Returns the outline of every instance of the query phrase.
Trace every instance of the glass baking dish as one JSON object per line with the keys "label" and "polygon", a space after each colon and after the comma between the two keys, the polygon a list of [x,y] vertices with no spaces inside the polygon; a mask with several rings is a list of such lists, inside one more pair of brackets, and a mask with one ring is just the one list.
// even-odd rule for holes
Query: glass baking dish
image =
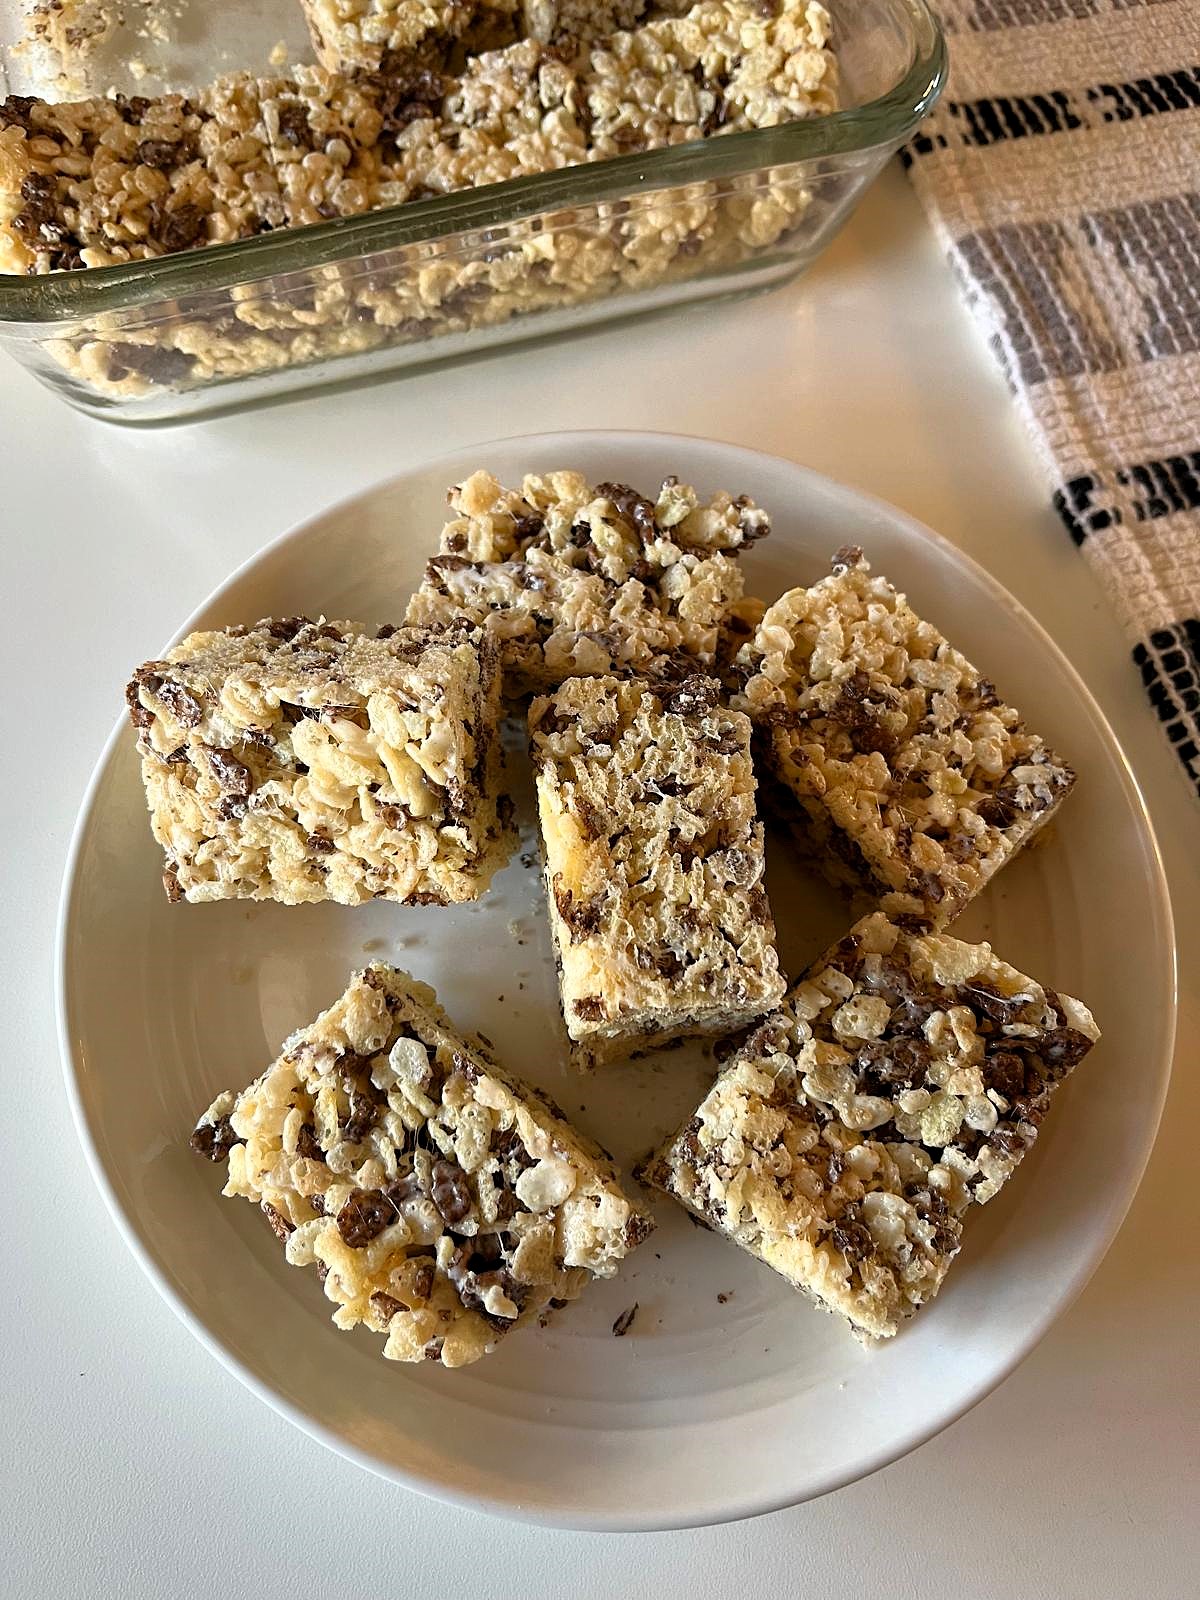
{"label": "glass baking dish", "polygon": [[69,403],[96,416],[128,423],[158,424],[280,397],[301,390],[405,372],[611,321],[782,284],[800,273],[828,243],[878,172],[938,99],[947,71],[944,39],[924,0],[824,0],[833,17],[844,107],[835,114],[522,178],[343,219],[145,261],[31,277],[0,275],[0,339],[7,351]]}

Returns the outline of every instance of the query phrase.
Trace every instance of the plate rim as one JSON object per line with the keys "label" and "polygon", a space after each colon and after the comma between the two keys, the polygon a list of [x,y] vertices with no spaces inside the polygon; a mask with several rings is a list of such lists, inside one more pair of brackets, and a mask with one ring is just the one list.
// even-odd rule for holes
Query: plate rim
{"label": "plate rim", "polygon": [[979,1404],[1012,1374],[1080,1295],[1111,1248],[1140,1187],[1157,1138],[1176,1054],[1178,1019],[1178,954],[1173,907],[1156,830],[1135,772],[1105,712],[1066,653],[1033,613],[974,557],[900,506],[787,457],[704,435],[672,431],[593,428],[500,436],[461,446],[387,474],[303,517],[257,547],[205,596],[173,634],[164,651],[187,635],[224,596],[279,548],[393,484],[485,452],[520,446],[534,456],[560,453],[575,440],[606,441],[616,450],[653,443],[699,445],[784,467],[816,483],[847,493],[902,523],[946,558],[964,568],[1046,646],[1088,711],[1111,756],[1123,794],[1138,822],[1154,870],[1149,874],[1155,929],[1166,953],[1169,1018],[1152,1116],[1105,1229],[1085,1250],[1048,1308],[1030,1323],[1012,1352],[948,1408],[845,1469],[815,1479],[811,1489],[731,1499],[718,1513],[707,1507],[695,1512],[588,1512],[579,1506],[562,1510],[458,1490],[450,1479],[418,1474],[369,1453],[292,1404],[224,1345],[184,1301],[143,1242],[104,1165],[86,1115],[81,1073],[70,1031],[69,950],[81,855],[102,783],[127,727],[120,716],[103,744],[80,800],[63,868],[56,918],[53,966],[57,1039],[68,1103],[87,1166],[121,1238],[154,1287],[203,1348],[264,1403],[307,1436],[376,1477],[442,1503],[529,1525],[583,1532],[652,1532],[726,1524],[805,1504],[868,1477],[925,1444]]}

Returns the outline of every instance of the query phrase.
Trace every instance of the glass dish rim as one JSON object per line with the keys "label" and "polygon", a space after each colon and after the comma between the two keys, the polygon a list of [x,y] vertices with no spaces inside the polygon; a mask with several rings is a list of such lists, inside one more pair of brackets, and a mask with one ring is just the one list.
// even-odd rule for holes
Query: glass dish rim
{"label": "glass dish rim", "polygon": [[0,323],[53,323],[299,271],[342,264],[374,253],[432,242],[457,234],[505,226],[544,213],[625,200],[635,195],[903,143],[940,97],[946,82],[948,55],[944,31],[925,0],[899,0],[912,25],[913,58],[903,76],[883,94],[866,103],[823,116],[535,174],[446,195],[142,261],[31,276],[0,273]]}

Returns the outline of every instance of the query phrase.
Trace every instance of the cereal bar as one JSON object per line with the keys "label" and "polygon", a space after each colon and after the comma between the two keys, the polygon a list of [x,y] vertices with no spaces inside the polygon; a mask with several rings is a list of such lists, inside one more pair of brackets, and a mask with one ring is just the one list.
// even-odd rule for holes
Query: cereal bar
{"label": "cereal bar", "polygon": [[236,239],[282,222],[272,166],[262,134],[253,79],[222,80],[209,91],[211,108],[189,97],[95,99],[58,105],[19,96],[0,103],[0,272],[27,273],[113,264]]}
{"label": "cereal bar", "polygon": [[680,16],[655,19],[596,44],[581,86],[587,108],[590,146],[599,157],[687,142],[720,132],[768,127],[833,111],[837,103],[837,66],[829,46],[830,17],[821,5],[808,0],[703,0]]}
{"label": "cereal bar", "polygon": [[628,0],[522,0],[521,12],[524,34],[542,43],[588,42],[601,40],[615,32],[632,29],[650,11],[655,15],[678,14],[687,8],[686,0]]}
{"label": "cereal bar", "polygon": [[145,259],[406,201],[409,187],[384,129],[407,118],[433,117],[439,111],[444,79],[427,71],[396,77],[383,86],[300,66],[291,78],[260,78],[247,73],[230,73],[191,97],[95,99],[60,105],[18,98],[0,104],[0,271],[41,272]]}
{"label": "cereal bar", "polygon": [[754,639],[739,652],[733,670],[740,686],[733,700],[759,724],[765,770],[764,792],[788,815],[834,882],[865,888],[890,910],[944,926],[1051,817],[1074,783],[1074,774],[933,625],[921,619],[886,579],[873,574],[860,549],[848,546],[834,557],[831,574],[811,588],[791,590],[766,611]]}
{"label": "cereal bar", "polygon": [[573,51],[585,43],[601,40],[617,31],[632,29],[650,8],[657,15],[678,14],[687,9],[686,0],[669,0],[651,7],[646,0],[300,0],[320,64],[332,71],[388,72],[398,63],[415,59],[447,66],[461,64],[462,58],[505,47],[523,38]]}
{"label": "cereal bar", "polygon": [[261,123],[282,208],[277,226],[303,226],[404,202],[409,198],[409,187],[397,159],[391,136],[404,120],[436,117],[445,81],[439,72],[421,67],[394,73],[386,82],[329,72],[319,67],[297,66],[289,77],[257,79]]}
{"label": "cereal bar", "polygon": [[943,934],[911,935],[877,912],[863,920],[790,991],[785,1006],[758,1027],[723,1070],[691,1120],[647,1164],[641,1175],[867,1336],[886,1338],[937,1292],[959,1247],[971,1203],[991,1200],[1032,1145],[1054,1090],[1100,1037],[1093,1018],[1081,1003],[1033,981],[993,955],[987,944],[970,945]]}
{"label": "cereal bar", "polygon": [[334,1006],[287,1040],[277,1061],[245,1091],[218,1096],[190,1139],[196,1153],[228,1164],[224,1193],[259,1204],[294,1266],[315,1266],[342,1330],[362,1323],[387,1337],[384,1356],[401,1361],[439,1360],[447,1367],[461,1367],[490,1352],[506,1333],[577,1297],[591,1279],[609,1277],[654,1225],[626,1199],[610,1159],[570,1127],[553,1103],[503,1070],[483,1041],[456,1033],[430,988],[390,966],[375,963],[357,976]]}
{"label": "cereal bar", "polygon": [[330,70],[359,71],[386,70],[396,60],[422,53],[430,60],[448,61],[455,47],[477,51],[511,43],[516,38],[519,0],[300,0],[319,63]]}
{"label": "cereal bar", "polygon": [[713,661],[727,608],[743,594],[736,552],[769,531],[769,517],[746,498],[719,493],[704,502],[693,489],[668,477],[653,501],[624,484],[589,485],[581,473],[566,471],[525,477],[519,489],[506,489],[486,471],[477,471],[450,493],[454,516],[443,529],[440,546],[407,610],[409,623],[437,623],[464,616],[486,628],[500,642],[507,696],[543,690],[575,674],[644,669],[662,654],[680,653],[705,666]]}
{"label": "cereal bar", "polygon": [[558,960],[563,1011],[579,1064],[589,1066],[691,1035],[721,1035],[745,1026],[778,1004],[784,992],[765,887],[763,829],[756,817],[749,719],[720,705],[717,681],[693,674],[678,681],[598,677],[569,679],[552,696],[533,701],[529,715],[549,911]]}
{"label": "cereal bar", "polygon": [[127,689],[154,835],[165,851],[164,884],[171,900],[268,899],[290,904],[329,900],[351,905],[378,897],[408,903],[450,903],[477,898],[513,848],[508,800],[500,794],[498,654],[494,645],[466,623],[443,629],[382,628],[372,636],[353,623],[294,618],[193,634],[166,655],[137,669]]}
{"label": "cereal bar", "polygon": [[573,54],[530,38],[471,59],[447,89],[443,125],[415,123],[398,136],[407,178],[415,191],[447,192],[574,164],[676,145],[716,134],[770,126],[836,109],[837,69],[829,44],[829,18],[820,6],[800,0],[781,0],[774,11],[747,0],[703,0],[683,14],[655,19],[629,31],[615,33]]}

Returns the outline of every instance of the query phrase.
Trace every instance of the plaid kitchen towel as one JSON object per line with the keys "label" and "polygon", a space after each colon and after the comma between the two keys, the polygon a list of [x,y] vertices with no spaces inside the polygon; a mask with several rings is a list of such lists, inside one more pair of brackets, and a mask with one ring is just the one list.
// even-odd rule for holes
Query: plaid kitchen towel
{"label": "plaid kitchen towel", "polygon": [[1148,695],[1195,792],[1200,795],[1200,0],[933,0],[950,40],[951,68],[947,93],[904,154],[917,190],[1000,360],[1050,476],[1054,502],[1068,531],[1098,572],[1127,631]]}

